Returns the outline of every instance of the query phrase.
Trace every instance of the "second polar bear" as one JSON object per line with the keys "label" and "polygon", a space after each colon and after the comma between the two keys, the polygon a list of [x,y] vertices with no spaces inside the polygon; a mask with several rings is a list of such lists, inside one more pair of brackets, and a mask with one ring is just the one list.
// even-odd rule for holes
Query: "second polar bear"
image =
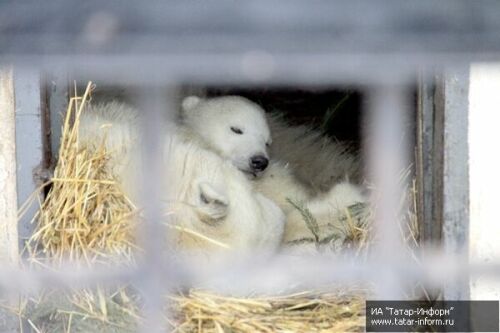
{"label": "second polar bear", "polygon": [[[271,199],[281,207],[287,216],[284,241],[287,243],[306,238],[311,232],[305,224],[299,212],[291,202],[298,203],[308,210],[317,221],[320,228],[331,226],[342,230],[340,217],[348,207],[360,202],[367,202],[361,188],[348,182],[339,180],[348,178],[357,179],[359,172],[359,163],[355,157],[347,152],[345,148],[325,139],[315,132],[305,127],[291,127],[279,122],[276,118],[267,119],[264,110],[254,103],[245,98],[237,96],[228,96],[205,99],[190,95],[182,101],[181,126],[186,133],[184,137],[214,151],[224,158],[229,160],[241,171],[254,181],[255,186],[258,191]],[[273,132],[269,129],[267,121],[271,121]]]}
{"label": "second polar bear", "polygon": [[[211,253],[229,250],[230,254],[239,253],[265,253],[274,252],[281,243],[285,218],[280,208],[270,200],[255,191],[247,178],[230,163],[211,151],[205,150],[194,143],[181,140],[177,130],[173,129],[168,133],[163,133],[165,150],[162,154],[162,169],[166,170],[162,193],[166,211],[170,217],[169,224],[173,228],[169,233],[181,250],[207,250]],[[125,190],[133,199],[137,198],[138,185],[135,181],[139,174],[144,172],[141,160],[141,143],[139,131],[137,110],[120,103],[112,102],[91,107],[82,114],[79,125],[80,143],[87,146],[98,145],[104,142],[110,155],[109,165]]]}
{"label": "second polar bear", "polygon": [[[300,183],[293,175],[288,165],[278,162],[272,162],[269,168],[262,176],[254,182],[257,190],[275,201],[283,210],[287,217],[283,243],[287,245],[301,245],[309,240],[314,241],[316,236],[318,241],[322,241],[327,238],[333,238],[341,244],[350,234],[353,226],[346,223],[347,209],[359,203],[367,203],[367,198],[362,192],[361,188],[346,181],[341,182],[335,185],[327,192],[314,195],[314,191]],[[307,224],[303,215],[306,210],[315,221],[317,229],[315,234]]]}

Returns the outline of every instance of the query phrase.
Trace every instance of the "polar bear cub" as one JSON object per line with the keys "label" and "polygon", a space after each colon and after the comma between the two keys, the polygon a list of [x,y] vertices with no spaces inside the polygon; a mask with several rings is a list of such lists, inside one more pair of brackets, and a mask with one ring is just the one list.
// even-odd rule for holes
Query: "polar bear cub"
{"label": "polar bear cub", "polygon": [[[163,166],[166,171],[163,198],[166,203],[165,209],[169,216],[170,233],[179,249],[219,251],[230,250],[232,254],[239,252],[274,252],[282,241],[285,218],[280,208],[270,200],[255,191],[247,178],[228,161],[211,151],[204,149],[194,142],[187,142],[177,130],[173,129],[168,133],[162,134],[164,138]],[[86,145],[99,144],[104,139],[111,156],[110,164],[125,190],[132,198],[136,198],[138,185],[135,181],[137,174],[144,171],[141,161],[140,140],[137,110],[120,103],[113,102],[90,107],[81,117],[79,126],[80,142]]]}
{"label": "polar bear cub", "polygon": [[182,101],[182,115],[180,123],[185,130],[184,134],[192,141],[196,140],[198,144],[216,152],[223,158],[232,162],[234,166],[250,177],[256,177],[262,173],[268,165],[269,161],[268,149],[271,144],[271,134],[265,116],[264,110],[254,103],[242,97],[236,96],[228,96],[208,99],[204,99],[194,96],[189,96]]}
{"label": "polar bear cub", "polygon": [[[270,118],[277,135],[270,132],[268,122],[264,110],[256,104],[243,97],[231,96],[203,99],[191,95],[182,101],[181,123],[187,133],[186,139],[198,142],[231,162],[248,177],[253,180],[254,185],[258,192],[273,200],[288,215],[285,230],[285,242],[289,242],[311,233],[295,207],[289,201],[300,203],[313,214],[320,227],[339,224],[338,216],[350,206],[367,200],[358,186],[339,179],[351,176],[347,173],[341,177],[342,173],[355,172],[359,169],[356,158],[334,143],[324,139],[317,133],[303,126],[293,127],[278,122],[277,118]],[[253,163],[256,157],[261,158],[262,163]],[[269,162],[269,149],[274,153]],[[320,189],[326,185],[326,191]],[[307,172],[314,173],[307,177]],[[295,174],[303,175],[302,179]]]}
{"label": "polar bear cub", "polygon": [[359,180],[361,167],[359,159],[345,146],[327,138],[320,133],[306,126],[291,126],[274,116],[267,116],[260,106],[243,97],[237,96],[226,96],[204,99],[194,96],[188,96],[182,102],[182,110],[180,120],[181,125],[186,129],[190,140],[197,140],[199,144],[204,146],[216,152],[222,157],[231,161],[239,169],[250,177],[257,178],[262,175],[269,164],[269,155],[275,161],[280,161],[288,165],[295,178],[315,193],[328,192],[333,185],[343,180],[348,179],[355,181]]}
{"label": "polar bear cub", "polygon": [[[355,204],[368,202],[368,198],[363,192],[362,188],[346,181],[341,182],[333,186],[328,192],[317,194],[313,190],[302,184],[292,174],[289,166],[280,162],[272,162],[262,177],[254,181],[257,191],[274,200],[283,210],[287,217],[283,243],[289,245],[302,244],[306,240],[310,239],[314,240],[314,236],[318,236],[320,241],[334,234],[338,243],[342,243],[346,239],[350,232],[351,225],[346,225],[347,209]],[[303,215],[306,210],[313,217],[317,225],[317,235],[313,235],[312,230],[307,225]]]}

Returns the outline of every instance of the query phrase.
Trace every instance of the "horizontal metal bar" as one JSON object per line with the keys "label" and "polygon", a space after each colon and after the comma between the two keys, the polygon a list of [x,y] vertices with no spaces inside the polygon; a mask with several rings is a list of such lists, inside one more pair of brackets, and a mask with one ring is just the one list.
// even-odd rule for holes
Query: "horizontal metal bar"
{"label": "horizontal metal bar", "polygon": [[[178,257],[177,261],[168,263],[162,262],[156,263],[160,278],[176,282],[177,286],[184,287],[192,286],[210,288],[221,292],[238,293],[266,293],[275,294],[295,288],[300,289],[312,289],[330,286],[334,283],[346,284],[357,283],[373,283],[379,274],[381,268],[378,261],[362,261],[347,257],[337,257],[316,255],[300,257],[296,256],[280,256],[264,259],[257,257],[232,258],[235,260],[207,262],[206,258]],[[33,293],[45,288],[77,288],[90,287],[100,284],[130,283],[136,285],[145,278],[143,266],[121,268],[98,266],[91,269],[84,269],[68,265],[57,270],[51,269],[13,269],[6,267],[0,267],[0,288],[13,292]],[[410,259],[406,262],[399,262],[394,271],[408,284],[415,283],[432,286],[448,283],[461,275],[498,277],[500,273],[500,262],[482,263],[464,263],[460,257],[440,254],[434,254],[427,257],[424,262]]]}
{"label": "horizontal metal bar", "polygon": [[[0,63],[10,64],[14,63],[20,67],[34,67],[48,72],[59,71],[68,71],[72,77],[82,81],[94,81],[100,84],[106,83],[144,86],[142,85],[182,83],[213,84],[244,84],[261,86],[265,84],[293,85],[300,84],[314,85],[335,84],[341,85],[409,82],[416,80],[417,69],[421,66],[429,66],[438,63],[442,65],[452,64],[465,61],[460,56],[446,54],[436,55],[432,58],[427,58],[417,54],[400,57],[383,54],[336,55],[322,54],[257,54],[251,52],[235,54],[210,54],[206,53],[175,55],[127,55],[123,54],[83,56],[53,55],[41,57],[33,56],[0,56]],[[491,55],[481,60],[499,59]]]}
{"label": "horizontal metal bar", "polygon": [[4,267],[0,267],[0,288],[6,293],[17,293],[30,294],[35,293],[41,290],[53,288],[58,289],[81,288],[92,287],[99,284],[110,284],[128,283],[135,280],[139,274],[135,269],[118,267],[114,268],[97,265],[96,267],[84,269],[79,266],[69,265],[62,265],[57,269],[48,268],[24,269],[19,269]]}
{"label": "horizontal metal bar", "polygon": [[43,2],[33,0],[24,2],[12,1],[0,4],[0,54],[33,54],[37,55],[58,54],[113,54],[117,53],[140,54],[164,54],[210,52],[230,53],[248,50],[265,50],[270,52],[359,54],[368,53],[411,54],[415,52],[430,54],[446,52],[474,54],[500,51],[500,2],[493,0],[443,0],[439,1],[429,0],[409,1],[389,0],[283,1],[270,2],[263,0],[246,2],[222,1],[206,3],[195,1],[156,1],[140,2],[130,0],[124,1],[59,1]]}

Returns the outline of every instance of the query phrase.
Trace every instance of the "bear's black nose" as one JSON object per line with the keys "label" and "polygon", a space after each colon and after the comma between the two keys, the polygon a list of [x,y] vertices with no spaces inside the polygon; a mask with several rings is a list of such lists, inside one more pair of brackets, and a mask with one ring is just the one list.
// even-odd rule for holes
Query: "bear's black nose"
{"label": "bear's black nose", "polygon": [[259,155],[257,156],[253,156],[250,160],[250,165],[253,171],[258,171],[256,172],[264,171],[267,167],[269,163],[269,160],[264,156]]}

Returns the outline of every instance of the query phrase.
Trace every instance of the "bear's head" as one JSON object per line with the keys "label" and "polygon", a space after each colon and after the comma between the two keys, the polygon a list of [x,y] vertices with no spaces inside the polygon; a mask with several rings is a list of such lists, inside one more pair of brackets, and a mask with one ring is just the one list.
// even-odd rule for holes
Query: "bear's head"
{"label": "bear's head", "polygon": [[234,166],[252,178],[257,177],[267,168],[269,161],[268,149],[271,143],[271,136],[264,110],[256,104],[245,98],[237,96],[228,96],[205,99],[190,95],[183,100],[181,117],[183,123],[191,133],[199,137],[202,143],[225,159],[230,160]]}

